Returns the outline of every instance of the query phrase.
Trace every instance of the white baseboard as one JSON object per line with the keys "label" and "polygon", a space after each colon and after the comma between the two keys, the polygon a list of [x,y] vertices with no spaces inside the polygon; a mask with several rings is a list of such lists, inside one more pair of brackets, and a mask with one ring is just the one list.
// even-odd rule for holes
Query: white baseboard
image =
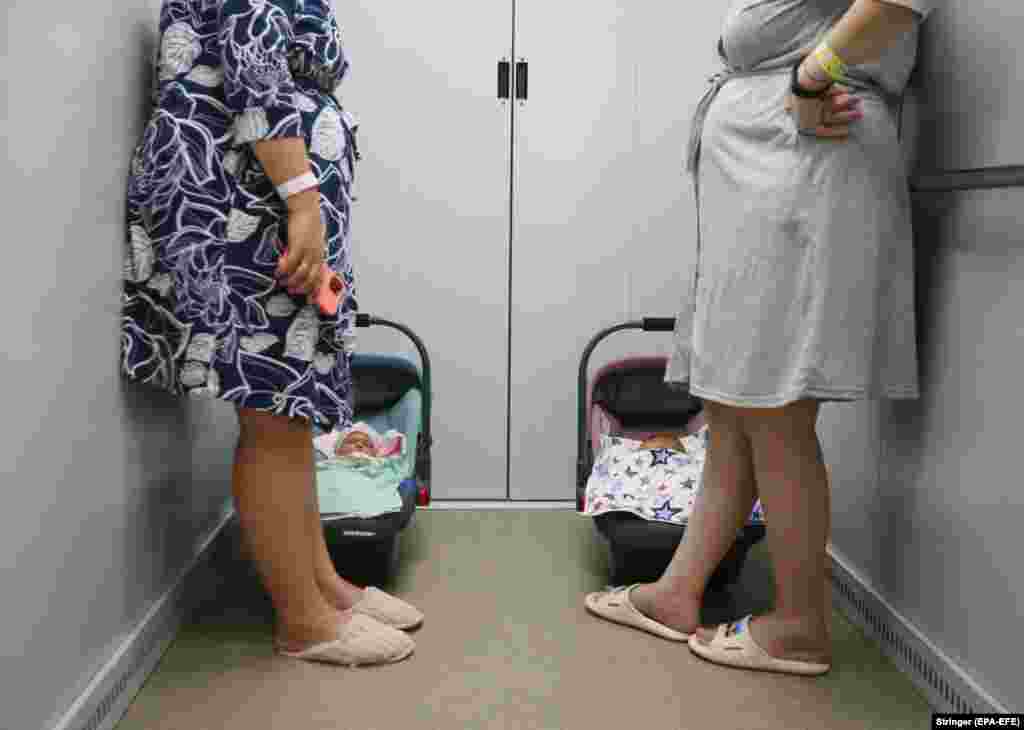
{"label": "white baseboard", "polygon": [[233,511],[229,509],[205,538],[200,541],[193,559],[183,570],[176,581],[153,605],[138,625],[125,639],[119,648],[51,730],[112,730],[124,715],[136,695],[177,633],[183,621],[189,616],[197,601],[206,595],[212,578],[211,548],[233,516]]}
{"label": "white baseboard", "polygon": [[500,510],[549,510],[558,511],[567,510],[576,511],[576,504],[574,500],[558,501],[526,501],[504,500],[439,500],[435,499],[426,507],[418,507],[419,510],[456,510],[477,511]]}
{"label": "white baseboard", "polygon": [[830,548],[834,604],[847,616],[849,620],[879,645],[881,649],[911,680],[925,696],[935,711],[957,713],[1007,713],[1007,709],[975,681],[955,662],[894,608],[843,558]]}

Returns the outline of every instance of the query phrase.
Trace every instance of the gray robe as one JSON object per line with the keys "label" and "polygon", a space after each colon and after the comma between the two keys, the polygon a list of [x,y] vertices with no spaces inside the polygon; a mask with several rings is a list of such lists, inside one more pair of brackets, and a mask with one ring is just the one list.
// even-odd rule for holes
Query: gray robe
{"label": "gray robe", "polygon": [[[699,243],[693,289],[687,294],[678,320],[666,380],[687,385],[695,396],[735,406],[776,407],[804,398],[828,400],[918,397],[915,336],[913,246],[907,166],[898,138],[898,106],[916,57],[917,26],[889,49],[878,63],[851,67],[850,84],[861,99],[864,118],[853,123],[849,139],[835,140],[801,136],[784,107],[790,80],[788,69],[817,43],[851,5],[851,0],[740,0],[728,11],[719,45],[724,74],[713,86],[698,109],[690,155],[696,176]],[[890,0],[917,10],[923,18],[930,10],[927,0]]]}

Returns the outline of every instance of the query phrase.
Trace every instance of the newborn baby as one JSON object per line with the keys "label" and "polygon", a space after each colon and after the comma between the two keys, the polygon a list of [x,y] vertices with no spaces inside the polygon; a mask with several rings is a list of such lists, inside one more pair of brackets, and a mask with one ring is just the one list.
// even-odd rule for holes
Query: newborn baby
{"label": "newborn baby", "polygon": [[335,456],[342,457],[362,456],[367,457],[387,457],[400,453],[402,446],[402,434],[391,432],[384,436],[379,435],[371,426],[362,422],[358,422],[342,432],[338,437],[333,449]]}
{"label": "newborn baby", "polygon": [[346,435],[338,439],[335,449],[335,455],[340,456],[348,456],[359,454],[370,456],[377,456],[377,450],[368,434],[362,431],[356,430],[350,430]]}

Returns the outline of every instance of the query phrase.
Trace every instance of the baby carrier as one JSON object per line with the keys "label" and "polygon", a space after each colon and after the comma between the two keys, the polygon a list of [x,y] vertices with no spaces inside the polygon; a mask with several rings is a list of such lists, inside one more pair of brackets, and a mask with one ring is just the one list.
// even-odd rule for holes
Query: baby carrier
{"label": "baby carrier", "polygon": [[[612,334],[624,330],[642,330],[648,332],[672,332],[675,325],[675,318],[644,318],[604,329],[592,338],[582,354],[578,377],[578,423],[577,508],[581,513],[593,516],[596,530],[608,547],[611,570],[610,583],[620,585],[657,580],[669,563],[685,532],[686,510],[666,510],[672,517],[640,516],[651,513],[637,508],[617,508],[602,512],[593,488],[595,465],[602,448],[642,440],[657,432],[670,431],[697,433],[702,423],[702,402],[683,388],[668,385],[664,380],[668,358],[659,356],[630,358],[608,363],[588,383],[588,369],[591,356],[599,343]],[[750,548],[764,537],[765,530],[758,506],[738,535],[735,542],[709,581],[709,590],[720,589],[736,581]],[[681,473],[699,474],[699,469],[680,455]],[[640,503],[644,496],[624,494],[616,505]],[[627,482],[624,490],[639,490],[634,480]],[[700,448],[700,439],[687,439],[693,444]],[[588,483],[593,486],[588,501]]]}
{"label": "baby carrier", "polygon": [[[419,353],[422,370],[403,356],[355,353],[351,364],[354,394],[354,421],[366,423],[380,433],[396,431],[405,439],[405,450],[396,467],[376,474],[372,480],[336,460],[318,454],[316,472],[322,522],[329,549],[341,575],[358,584],[366,585],[386,581],[397,566],[401,533],[412,523],[417,504],[426,506],[430,501],[431,394],[430,383],[430,362],[426,346],[412,330],[401,324],[366,314],[357,314],[356,327],[384,326],[399,330],[412,341]],[[387,498],[390,489],[393,497],[387,509],[374,515],[374,504],[379,505],[381,493]],[[367,500],[369,490],[374,490],[377,501]]]}

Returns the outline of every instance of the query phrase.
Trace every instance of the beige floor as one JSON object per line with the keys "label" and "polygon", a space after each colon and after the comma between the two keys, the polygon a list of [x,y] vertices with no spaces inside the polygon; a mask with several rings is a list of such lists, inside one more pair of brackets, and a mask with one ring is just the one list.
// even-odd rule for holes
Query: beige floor
{"label": "beige floor", "polygon": [[[834,617],[836,666],[825,678],[809,679],[745,672],[712,666],[691,655],[686,647],[598,620],[583,611],[582,594],[605,585],[605,557],[590,521],[571,512],[513,511],[423,511],[405,534],[400,572],[389,589],[417,604],[428,618],[416,635],[417,651],[411,659],[398,665],[350,670],[277,658],[270,653],[268,604],[249,570],[231,560],[220,560],[230,576],[195,621],[184,628],[119,725],[117,730],[457,730],[473,728],[529,730],[653,729],[792,730],[912,730],[930,727],[930,708],[913,686],[839,614]],[[770,573],[762,543],[755,551],[731,598],[706,607],[705,621],[760,610],[769,604]]]}

